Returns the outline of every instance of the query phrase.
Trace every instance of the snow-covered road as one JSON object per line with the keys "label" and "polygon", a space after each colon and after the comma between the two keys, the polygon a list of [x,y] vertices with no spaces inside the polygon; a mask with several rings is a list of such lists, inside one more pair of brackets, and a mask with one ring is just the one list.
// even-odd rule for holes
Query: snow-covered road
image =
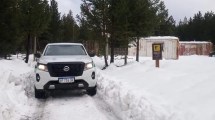
{"label": "snow-covered road", "polygon": [[92,97],[87,95],[82,91],[66,91],[68,92],[62,91],[54,92],[49,98],[45,100],[41,99],[35,99],[34,94],[33,85],[34,73],[33,69],[34,63],[25,64],[22,60],[16,59],[11,61],[5,60],[0,60],[0,82],[1,80],[0,89],[0,120],[86,120],[84,119],[93,120],[119,120],[111,110],[107,104],[97,96]]}
{"label": "snow-covered road", "polygon": [[87,95],[79,93],[73,93],[75,92],[69,93],[70,92],[59,95],[54,95],[54,97],[51,97],[46,100],[35,100],[37,101],[37,105],[35,108],[34,112],[29,116],[23,116],[25,117],[20,119],[23,120],[61,120],[59,119],[66,120],[82,120],[86,119],[91,120],[118,120],[110,110],[107,105],[105,105],[102,101],[97,98],[93,98]]}

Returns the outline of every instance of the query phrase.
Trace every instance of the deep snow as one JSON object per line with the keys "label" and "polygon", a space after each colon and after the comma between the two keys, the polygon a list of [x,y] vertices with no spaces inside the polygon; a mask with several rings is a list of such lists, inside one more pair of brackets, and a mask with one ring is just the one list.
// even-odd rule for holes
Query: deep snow
{"label": "deep snow", "polygon": [[[115,65],[110,65],[103,73],[110,79],[114,82],[122,83],[122,84],[127,86],[122,89],[130,89],[133,93],[131,98],[136,102],[142,98],[134,100],[140,94],[146,98],[147,100],[151,102],[152,106],[156,104],[163,107],[166,114],[172,117],[172,120],[178,119],[187,120],[215,120],[215,80],[214,82],[215,74],[215,58],[206,56],[182,56],[177,60],[164,60],[160,61],[160,68],[155,68],[155,61],[151,60],[153,58],[141,58],[140,62],[134,62],[134,58],[130,57],[129,63],[127,66],[119,67],[115,67],[123,65],[123,60],[117,61]],[[102,81],[106,82],[109,80],[104,80]],[[142,110],[143,111],[148,111],[146,109]],[[115,89],[117,87],[112,87]],[[154,118],[156,120],[159,118]],[[108,76],[112,76],[111,78]]]}
{"label": "deep snow", "polygon": [[19,119],[23,117],[28,114],[31,109],[33,101],[29,100],[30,93],[31,89],[30,84],[31,86],[31,80],[33,76],[32,75],[32,67],[28,67],[30,66],[30,64],[26,64],[22,61],[18,59],[13,59],[15,60],[0,60],[0,83],[1,81],[0,88],[0,119],[3,120],[12,120]]}
{"label": "deep snow", "polygon": [[49,97],[47,100],[38,100],[34,98],[33,88],[34,70],[34,63],[25,64],[21,59],[22,58],[17,59],[13,56],[13,60],[0,60],[0,113],[0,120],[33,120],[37,119],[48,120],[57,120],[61,119],[68,120],[81,120],[85,119],[94,120],[171,120],[215,120],[215,83],[214,79],[215,75],[213,70],[215,69],[215,58],[211,58],[206,56],[188,56],[184,57],[180,57],[179,60],[162,60],[160,64],[160,68],[155,68],[155,62],[149,58],[142,57],[138,64],[133,57],[129,57],[128,65],[124,66],[121,57],[116,58],[115,64],[111,64],[106,70],[99,70],[104,66],[103,58],[99,57],[93,57],[95,63],[98,68],[98,94],[93,97],[88,96],[84,94],[71,94],[60,96],[58,95]]}
{"label": "deep snow", "polygon": [[101,102],[97,97],[93,98],[87,95],[80,91],[74,92],[61,92],[49,97],[47,100],[38,100],[34,98],[33,83],[33,79],[35,78],[34,73],[34,67],[35,63],[30,60],[29,64],[25,64],[23,60],[14,58],[16,57],[14,55],[13,60],[0,60],[0,83],[1,81],[0,88],[0,120],[72,120],[82,120],[86,119],[91,120],[116,120],[115,116],[106,104]]}

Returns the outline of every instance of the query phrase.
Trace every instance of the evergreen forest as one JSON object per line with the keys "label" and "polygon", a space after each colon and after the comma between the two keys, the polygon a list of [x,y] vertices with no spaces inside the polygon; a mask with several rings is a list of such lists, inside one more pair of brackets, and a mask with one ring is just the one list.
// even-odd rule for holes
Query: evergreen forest
{"label": "evergreen forest", "polygon": [[[61,14],[58,9],[58,3],[54,0],[1,0],[0,9],[0,57],[5,58],[11,54],[22,53],[26,54],[25,62],[27,63],[29,54],[35,53],[38,51],[42,51],[47,43],[62,42],[73,42],[84,43],[88,42],[95,43],[99,46],[99,55],[104,56],[106,66],[108,66],[107,59],[107,49],[105,49],[108,45],[110,49],[109,52],[111,58],[110,62],[114,62],[114,52],[115,48],[129,48],[129,43],[133,42],[137,47],[137,51],[139,47],[139,41],[141,37],[154,36],[176,36],[182,41],[210,41],[215,44],[215,15],[211,10],[203,14],[199,12],[194,15],[190,18],[184,18],[177,23],[171,15],[170,16],[164,2],[160,0],[82,0],[82,4],[80,5],[81,13],[74,16],[72,10],[68,11],[68,14]],[[139,61],[139,56],[137,52],[136,61]]]}

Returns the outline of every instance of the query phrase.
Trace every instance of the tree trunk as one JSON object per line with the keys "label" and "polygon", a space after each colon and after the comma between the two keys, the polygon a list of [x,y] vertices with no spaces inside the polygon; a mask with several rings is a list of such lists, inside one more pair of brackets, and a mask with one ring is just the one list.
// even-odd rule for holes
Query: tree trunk
{"label": "tree trunk", "polygon": [[102,35],[105,42],[104,49],[104,53],[105,67],[109,66],[108,65],[107,59],[108,55],[107,52],[108,52],[106,48],[106,47],[108,43],[106,36],[107,38],[106,34],[107,32],[106,25],[105,12],[105,6],[104,8],[105,4],[103,4],[102,7],[103,8],[102,13]]}
{"label": "tree trunk", "polygon": [[127,65],[127,55],[125,55],[124,61],[124,65]]}
{"label": "tree trunk", "polygon": [[124,65],[127,65],[127,61],[128,49],[128,42],[129,44],[128,39],[128,20],[126,15],[126,37],[125,35],[126,45],[125,58],[124,57],[125,62],[124,60]]}
{"label": "tree trunk", "polygon": [[29,54],[30,50],[29,52],[30,48],[30,33],[28,33],[28,36],[26,46],[26,54],[25,63],[28,63],[29,58]]}
{"label": "tree trunk", "polygon": [[112,41],[114,41],[112,37],[111,40],[111,46],[110,44],[111,50],[111,51],[110,55],[111,53],[110,57],[111,55],[110,63],[114,63],[114,42]]}
{"label": "tree trunk", "polygon": [[111,47],[111,58],[110,63],[114,63],[114,47]]}
{"label": "tree trunk", "polygon": [[108,65],[106,53],[105,53],[104,57],[105,63],[105,67],[109,66]]}
{"label": "tree trunk", "polygon": [[[104,49],[104,55],[105,65],[105,69],[108,65],[107,58],[106,45],[106,44],[108,44],[106,41],[105,39],[105,44],[105,45],[102,45]],[[104,40],[105,38],[106,38],[104,34],[103,35]],[[104,32],[103,31],[103,33],[104,33]]]}
{"label": "tree trunk", "polygon": [[109,51],[108,47],[109,49],[108,42],[108,36],[106,34],[106,45],[105,48],[106,50],[106,54],[107,60],[109,55]]}
{"label": "tree trunk", "polygon": [[128,49],[128,44],[126,48],[125,58],[124,61],[125,59],[124,64],[125,65],[127,65],[127,61]]}
{"label": "tree trunk", "polygon": [[107,57],[106,53],[106,49],[104,49],[104,56],[105,68],[108,66]]}
{"label": "tree trunk", "polygon": [[127,35],[126,36],[126,48],[125,52],[124,65],[127,65],[127,61],[128,51],[128,45],[129,43]]}
{"label": "tree trunk", "polygon": [[7,59],[7,54],[4,54],[4,59]]}
{"label": "tree trunk", "polygon": [[34,55],[34,62],[36,60],[35,56],[37,49],[37,43],[36,36],[34,36],[34,53],[33,51]]}
{"label": "tree trunk", "polygon": [[136,55],[136,61],[139,62],[139,37],[137,37],[137,42]]}

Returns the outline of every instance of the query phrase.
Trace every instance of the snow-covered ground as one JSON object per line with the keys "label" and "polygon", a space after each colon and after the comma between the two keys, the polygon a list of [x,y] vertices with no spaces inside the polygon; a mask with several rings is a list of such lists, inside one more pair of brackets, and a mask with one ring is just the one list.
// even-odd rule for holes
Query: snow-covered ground
{"label": "snow-covered ground", "polygon": [[0,119],[2,120],[6,120],[19,119],[29,113],[29,110],[31,110],[31,104],[35,103],[27,98],[31,95],[29,93],[31,90],[30,83],[31,85],[32,74],[31,74],[33,70],[32,67],[28,67],[31,65],[26,64],[22,61],[18,59],[13,59],[15,60],[0,60],[0,97]]}
{"label": "snow-covered ground", "polygon": [[142,57],[138,64],[133,57],[129,57],[128,64],[129,65],[123,66],[123,61],[120,56],[117,60],[116,58],[115,64],[111,64],[106,70],[100,70],[104,64],[103,59],[99,57],[93,57],[95,63],[98,68],[98,94],[93,97],[88,96],[88,95],[76,92],[57,93],[46,100],[38,100],[34,98],[33,86],[34,72],[34,63],[25,64],[23,60],[13,57],[13,60],[0,60],[0,120],[71,120],[82,120],[86,119],[91,120],[215,120],[215,80],[214,82],[215,74],[215,57],[211,58],[206,56],[187,56],[185,57],[180,57],[179,60],[164,60],[160,61],[160,68],[155,68],[155,62],[149,58]]}
{"label": "snow-covered ground", "polygon": [[33,60],[30,60],[29,64],[25,64],[23,60],[14,58],[13,56],[12,60],[0,60],[0,83],[1,81],[0,88],[0,120],[86,120],[84,119],[93,120],[118,120],[106,104],[102,102],[96,97],[93,98],[87,95],[80,91],[74,92],[57,92],[51,97],[46,100],[38,100],[34,98],[33,83],[33,79],[35,78],[34,73],[34,67],[35,63],[31,62]]}
{"label": "snow-covered ground", "polygon": [[[126,102],[122,103],[121,102],[114,104],[116,105],[123,104],[127,102],[133,107],[137,109],[141,110],[137,117],[141,118],[140,114],[150,114],[150,110],[154,108],[160,113],[164,112],[162,119],[168,117],[173,120],[179,119],[184,120],[215,120],[215,70],[215,57],[197,56],[181,56],[179,60],[164,60],[160,61],[160,68],[155,68],[155,61],[151,60],[153,58],[141,58],[139,63],[134,61],[131,56],[129,62],[127,66],[115,67],[123,65],[123,60],[116,60],[116,63],[107,68],[102,74],[104,80],[99,84],[103,84],[106,82],[112,82],[104,88],[110,90],[105,94],[110,94],[115,91],[113,89],[123,89],[128,97]],[[142,109],[138,108],[140,100],[144,101],[141,105],[148,102],[143,100],[149,100],[152,108],[147,107]],[[164,109],[161,112],[153,106],[156,104]],[[111,95],[118,94],[114,97],[122,95],[117,91]],[[130,108],[129,112],[137,112],[137,110],[131,110]],[[157,119],[154,115],[154,120],[158,120],[160,117],[159,115]],[[121,83],[122,84],[126,87],[122,87]],[[108,97],[104,96],[105,98],[109,99]],[[118,86],[114,83],[118,83]],[[114,98],[117,99],[122,99],[120,98]],[[111,105],[114,103],[110,103]]]}

